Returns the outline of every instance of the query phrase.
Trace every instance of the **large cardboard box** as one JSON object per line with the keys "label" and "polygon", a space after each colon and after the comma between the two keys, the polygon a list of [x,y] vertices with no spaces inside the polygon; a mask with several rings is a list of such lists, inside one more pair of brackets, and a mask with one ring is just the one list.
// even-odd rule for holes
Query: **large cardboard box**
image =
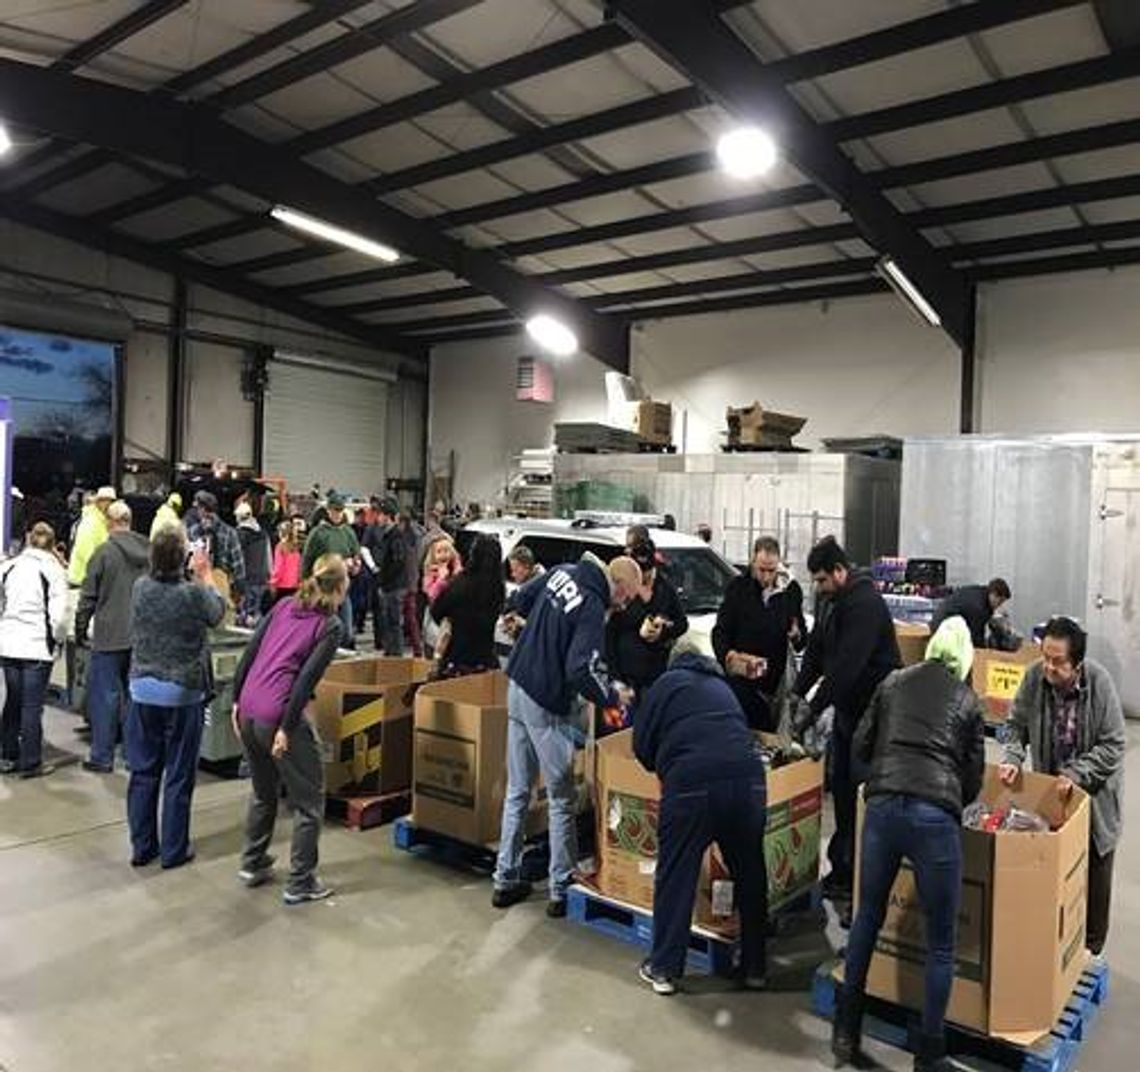
{"label": "large cardboard box", "polygon": [[928,626],[924,624],[910,623],[895,621],[894,627],[902,661],[904,667],[914,665],[923,661],[925,657],[925,651],[930,639],[931,634]]}
{"label": "large cardboard box", "polygon": [[[595,788],[599,823],[595,885],[603,894],[636,906],[652,909],[657,852],[657,831],[660,790],[658,779],[643,768],[632,753],[632,729],[605,737],[596,744]],[[822,763],[804,760],[767,772],[768,814],[764,849],[769,881],[769,907],[772,913],[810,889],[818,879],[823,772]],[[733,889],[725,867],[714,845],[703,862],[694,911],[694,922],[723,933],[734,934],[738,924],[733,909]]]}
{"label": "large cardboard box", "polygon": [[608,411],[610,424],[624,430],[633,432],[648,442],[659,445],[668,445],[672,443],[672,408],[670,403],[643,399],[634,401],[619,401],[610,403]]}
{"label": "large cardboard box", "polygon": [[726,407],[726,421],[729,445],[790,447],[792,437],[799,433],[806,423],[806,419],[765,409],[757,401],[748,406],[738,408]]}
{"label": "large cardboard box", "polygon": [[[1053,1028],[1086,965],[1085,930],[1090,805],[1087,796],[1077,789],[1066,806],[1057,797],[1054,778],[1025,771],[1014,791],[1002,786],[993,766],[987,768],[982,798],[989,803],[1011,803],[1037,812],[1060,828],[1044,834],[1009,832],[992,834],[962,829],[963,873],[954,983],[947,1017],[955,1023],[1027,1046]],[[886,917],[878,938],[867,981],[867,992],[875,996],[919,1010],[922,1005],[926,949],[924,920],[911,868],[905,863],[890,893]],[[860,800],[858,824],[861,833],[865,806]]]}
{"label": "large cardboard box", "polygon": [[1003,722],[1008,714],[1010,707],[1028,667],[1039,660],[1041,656],[1040,648],[1035,643],[1025,642],[1017,652],[1006,652],[989,649],[976,649],[972,673],[972,684],[976,693],[982,698],[987,720],[993,722]]}
{"label": "large cardboard box", "polygon": [[426,680],[432,667],[428,660],[390,657],[372,657],[333,662],[318,685],[313,710],[321,742],[326,788],[331,793],[383,794],[406,791],[411,787],[412,761],[412,685]]}
{"label": "large cardboard box", "polygon": [[[507,778],[506,757],[508,678],[498,671],[427,684],[418,691],[415,703],[413,823],[471,844],[492,844],[498,841]],[[527,829],[528,837],[542,831],[547,823],[544,795],[540,788],[533,791]]]}

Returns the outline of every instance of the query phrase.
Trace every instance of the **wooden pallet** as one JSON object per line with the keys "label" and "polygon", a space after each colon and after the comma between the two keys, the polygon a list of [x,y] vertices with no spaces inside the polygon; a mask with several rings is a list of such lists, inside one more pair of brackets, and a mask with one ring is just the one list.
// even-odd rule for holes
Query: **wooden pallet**
{"label": "wooden pallet", "polygon": [[[1080,1049],[1109,993],[1109,974],[1107,964],[1102,962],[1086,969],[1053,1030],[1031,1047],[1024,1047],[950,1023],[946,1025],[947,1047],[958,1063],[970,1068],[998,1066],[1023,1072],[1075,1072]],[[918,1026],[918,1014],[907,1008],[875,998],[868,998],[863,1028],[865,1034],[889,1045],[912,1050]],[[811,1000],[812,1011],[829,1021],[834,1016],[836,983],[833,964],[826,964],[818,970],[813,981]]]}
{"label": "wooden pallet", "polygon": [[412,806],[410,789],[383,795],[371,795],[348,797],[331,795],[326,797],[325,812],[326,819],[338,821],[348,828],[354,830],[366,830],[382,825],[407,814]]}
{"label": "wooden pallet", "polygon": [[[653,916],[651,911],[603,896],[594,889],[576,883],[567,890],[567,918],[596,932],[637,947],[647,953],[652,949],[653,934]],[[707,975],[731,975],[735,964],[736,942],[704,928],[694,927],[690,933],[686,970],[694,974]]]}
{"label": "wooden pallet", "polygon": [[[497,846],[469,843],[440,832],[417,826],[409,817],[398,818],[393,827],[393,843],[397,849],[428,857],[446,865],[486,875],[494,873],[497,857]],[[524,846],[521,871],[525,880],[535,882],[542,880],[547,874],[549,866],[549,847],[546,833],[528,841]]]}

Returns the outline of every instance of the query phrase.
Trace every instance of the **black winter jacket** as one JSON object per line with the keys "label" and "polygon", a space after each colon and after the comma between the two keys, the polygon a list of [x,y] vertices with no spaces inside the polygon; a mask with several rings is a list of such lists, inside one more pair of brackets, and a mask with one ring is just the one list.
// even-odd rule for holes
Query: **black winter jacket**
{"label": "black winter jacket", "polygon": [[361,542],[363,547],[367,548],[372,556],[377,570],[376,581],[381,591],[387,593],[405,590],[407,583],[407,568],[406,564],[407,548],[402,532],[397,524],[383,525],[376,523],[367,528]]}
{"label": "black winter jacket", "polygon": [[[607,622],[606,637],[606,655],[607,667],[612,677],[640,690],[652,685],[667,669],[668,657],[674,641],[688,631],[688,621],[676,590],[672,583],[658,573],[655,578],[651,598],[648,603],[636,598],[623,610],[613,612]],[[657,642],[650,644],[640,637],[640,628],[648,616],[659,616],[670,622]]]}
{"label": "black winter jacket", "polygon": [[981,789],[984,764],[984,721],[980,701],[970,686],[960,680],[940,662],[927,661],[891,674],[879,685],[855,732],[854,747],[857,758],[871,766],[864,795],[904,794],[925,800],[960,818],[964,806],[974,800]]}
{"label": "black winter jacket", "polygon": [[962,586],[940,602],[930,624],[931,634],[935,632],[945,619],[955,616],[961,616],[969,627],[974,648],[984,648],[986,644],[986,627],[994,612],[989,602],[988,587],[983,585]]}
{"label": "black winter jacket", "polygon": [[878,684],[892,671],[902,666],[892,616],[868,573],[854,573],[846,587],[819,610],[794,691],[804,697],[819,678],[824,679],[810,704],[816,715],[832,705],[836,710],[837,727],[850,732],[867,706]]}
{"label": "black winter jacket", "polygon": [[751,727],[769,728],[768,698],[774,696],[786,671],[790,633],[794,624],[798,626],[802,644],[806,637],[806,626],[802,613],[803,593],[799,584],[793,579],[782,589],[773,593],[765,603],[760,585],[750,573],[734,579],[727,588],[712,635],[712,643],[717,660],[724,668],[728,652],[733,651],[764,657],[767,661],[766,672],[756,681],[729,675],[728,680],[743,708]]}

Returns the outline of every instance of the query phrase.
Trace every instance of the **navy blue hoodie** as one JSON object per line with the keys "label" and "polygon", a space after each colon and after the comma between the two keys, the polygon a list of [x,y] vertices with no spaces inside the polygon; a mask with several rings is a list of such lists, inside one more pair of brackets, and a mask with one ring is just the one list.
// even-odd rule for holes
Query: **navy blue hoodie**
{"label": "navy blue hoodie", "polygon": [[603,664],[606,614],[610,604],[609,580],[600,566],[585,558],[577,564],[562,564],[522,585],[507,599],[506,610],[518,612],[527,622],[512,652],[506,673],[533,701],[554,714],[569,715],[576,693],[599,706],[614,706],[617,702]]}
{"label": "navy blue hoodie", "polygon": [[714,781],[732,778],[753,778],[763,782],[765,771],[743,711],[716,660],[697,654],[681,654],[647,692],[634,719],[633,748],[638,761],[650,772],[656,771],[666,792],[697,788]]}

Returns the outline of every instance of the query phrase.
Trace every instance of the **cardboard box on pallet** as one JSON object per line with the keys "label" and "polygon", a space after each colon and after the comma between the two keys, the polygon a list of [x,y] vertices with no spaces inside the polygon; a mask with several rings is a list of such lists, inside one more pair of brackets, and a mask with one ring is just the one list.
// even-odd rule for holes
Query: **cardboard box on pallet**
{"label": "cardboard box on pallet", "polygon": [[[595,783],[599,826],[595,885],[602,894],[643,908],[652,908],[657,851],[657,829],[660,786],[656,776],[645,771],[632,753],[632,730],[625,730],[597,741]],[[769,882],[769,908],[773,913],[811,889],[818,878],[823,771],[822,764],[805,759],[767,772],[768,820],[764,846]],[[736,924],[727,870],[714,846],[703,862],[693,921],[721,933],[734,934]]]}
{"label": "cardboard box on pallet", "polygon": [[[506,782],[507,676],[499,671],[427,684],[420,689],[415,702],[415,748],[412,820],[417,825],[471,844],[489,844],[498,841]],[[546,809],[542,793],[534,791],[526,832],[530,837],[546,828]]]}
{"label": "cardboard box on pallet", "polygon": [[673,414],[670,403],[645,399],[633,401],[618,401],[609,403],[608,418],[611,425],[636,434],[646,441],[658,445],[668,445],[672,443]]}
{"label": "cardboard box on pallet", "polygon": [[384,794],[408,790],[411,784],[412,766],[412,685],[426,680],[432,666],[428,660],[390,657],[369,657],[332,663],[317,687],[313,711],[321,742],[326,788],[331,794]]}
{"label": "cardboard box on pallet", "polygon": [[[1025,771],[1014,791],[1002,787],[993,766],[987,768],[981,799],[990,803],[1009,803],[1037,812],[1059,828],[1046,833],[962,831],[963,871],[954,982],[947,1018],[955,1023],[1027,1046],[1054,1027],[1086,964],[1085,932],[1090,804],[1086,795],[1077,788],[1066,806],[1057,797],[1054,778]],[[924,991],[925,926],[912,871],[905,863],[892,889],[867,980],[868,994],[920,1010]],[[864,806],[860,800],[858,826],[862,829]]]}
{"label": "cardboard box on pallet", "polygon": [[999,723],[1004,722],[1027,668],[1041,658],[1040,648],[1035,643],[1025,642],[1017,652],[1006,652],[988,649],[976,650],[972,673],[972,684],[975,691],[982,699],[987,721]]}

